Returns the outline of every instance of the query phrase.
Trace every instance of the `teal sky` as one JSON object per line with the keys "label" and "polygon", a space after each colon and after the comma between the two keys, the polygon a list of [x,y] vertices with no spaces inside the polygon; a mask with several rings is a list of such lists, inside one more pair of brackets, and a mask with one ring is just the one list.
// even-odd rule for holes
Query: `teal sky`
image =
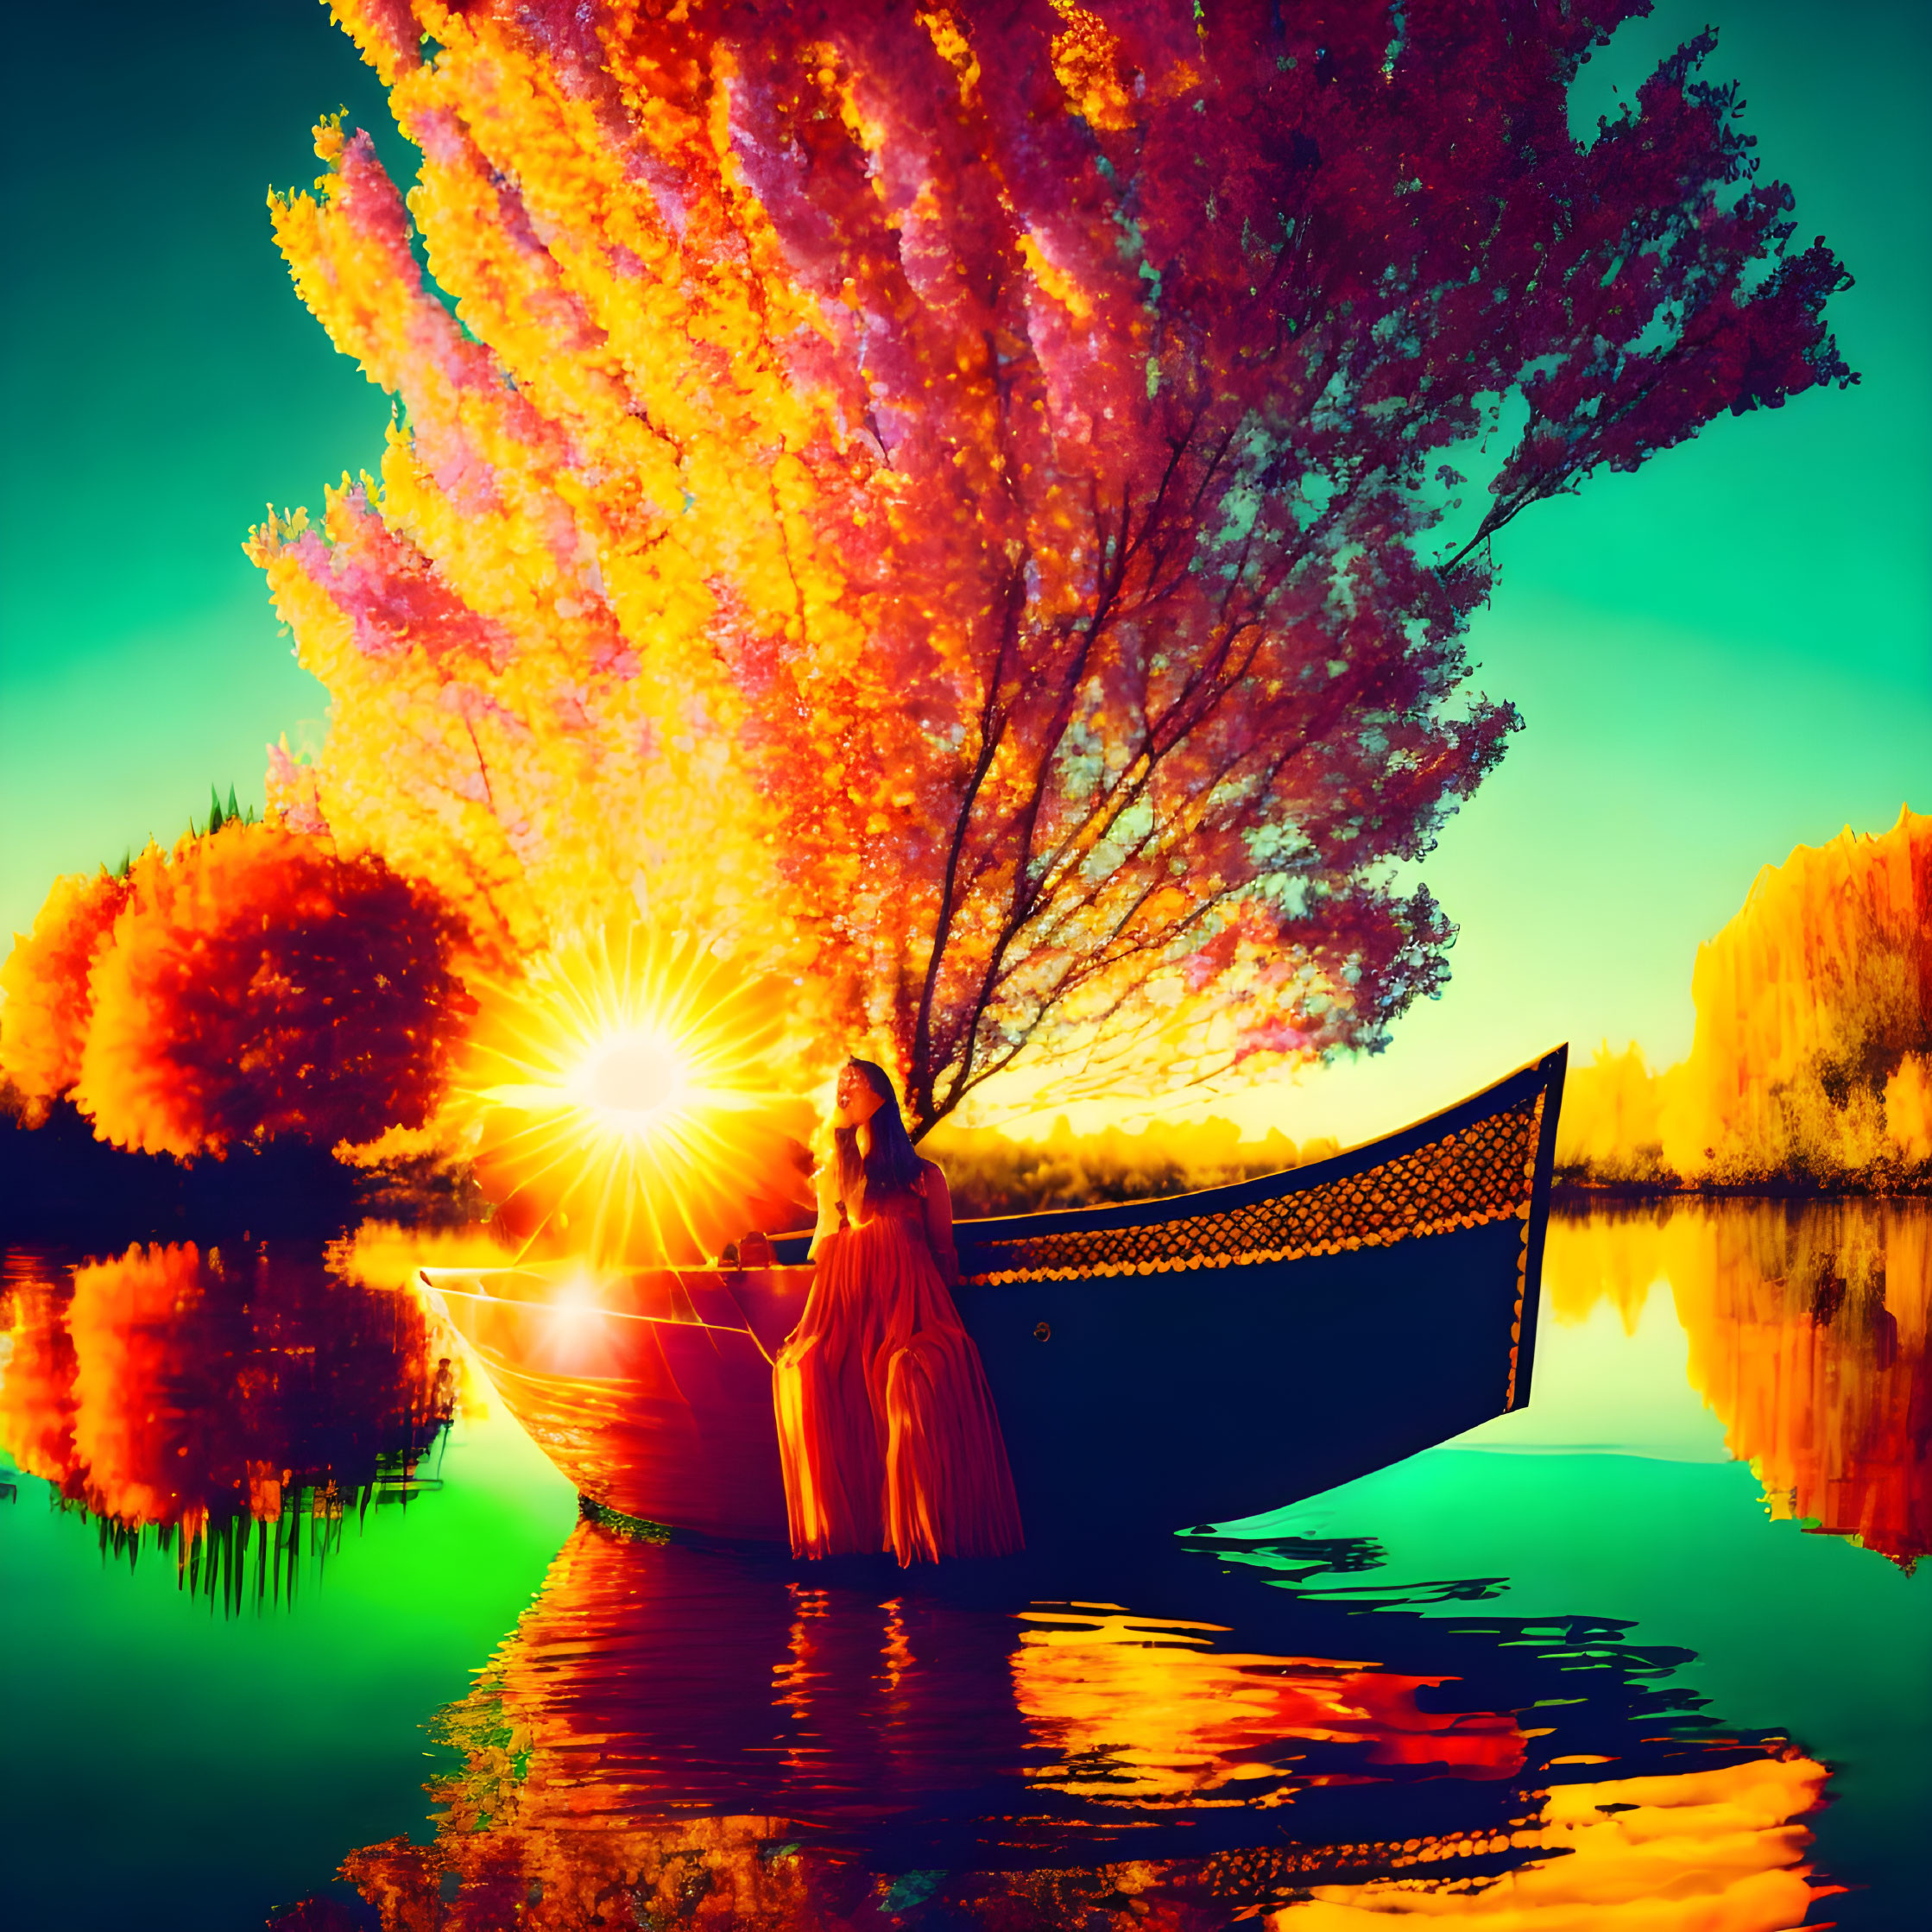
{"label": "teal sky", "polygon": [[[1424,874],[1462,926],[1449,993],[1408,1018],[1385,1058],[1252,1098],[1243,1117],[1355,1140],[1467,1089],[1557,1040],[1638,1039],[1661,1062],[1689,1045],[1693,951],[1737,908],[1758,867],[1840,831],[1883,830],[1905,804],[1932,810],[1932,367],[1924,336],[1932,306],[1932,9],[1906,0],[1669,0],[1589,66],[1578,104],[1586,124],[1679,40],[1714,20],[1722,35],[1710,73],[1739,79],[1765,168],[1796,188],[1800,239],[1823,232],[1858,277],[1833,319],[1863,386],[1715,426],[1633,477],[1599,477],[1577,498],[1531,511],[1497,545],[1502,582],[1472,635],[1481,687],[1518,702],[1528,723],[1502,767],[1451,828]],[[259,803],[265,742],[319,736],[323,693],[297,666],[239,543],[266,503],[319,505],[324,484],[376,458],[388,409],[295,300],[269,237],[265,192],[312,179],[313,118],[344,103],[400,167],[403,155],[376,85],[314,0],[206,0],[165,9],[110,0],[77,35],[69,16],[24,12],[9,25],[15,73],[0,178],[10,251],[0,380],[10,459],[0,478],[0,930],[28,925],[51,879],[179,831],[216,782]]]}

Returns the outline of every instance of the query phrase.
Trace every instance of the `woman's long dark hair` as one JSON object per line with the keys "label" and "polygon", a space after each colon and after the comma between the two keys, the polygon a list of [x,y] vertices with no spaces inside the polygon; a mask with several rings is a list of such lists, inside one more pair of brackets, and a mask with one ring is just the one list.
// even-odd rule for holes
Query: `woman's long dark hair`
{"label": "woman's long dark hair", "polygon": [[867,1195],[874,1199],[913,1189],[925,1166],[908,1136],[893,1083],[884,1070],[873,1063],[856,1058],[849,1062],[881,1102],[869,1120],[871,1147],[862,1161],[857,1150],[856,1126],[833,1128],[842,1198],[855,1195],[862,1172]]}

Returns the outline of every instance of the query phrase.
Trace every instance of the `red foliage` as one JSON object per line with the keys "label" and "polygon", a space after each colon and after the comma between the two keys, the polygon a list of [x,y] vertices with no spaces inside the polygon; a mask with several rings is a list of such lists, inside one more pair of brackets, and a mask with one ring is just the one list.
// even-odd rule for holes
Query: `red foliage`
{"label": "red foliage", "polygon": [[[1467,611],[1487,590],[1487,540],[1531,502],[1569,489],[1601,464],[1627,470],[1710,420],[1847,374],[1818,317],[1842,273],[1823,246],[1786,257],[1788,191],[1753,182],[1733,91],[1693,79],[1711,36],[1681,49],[1587,148],[1569,136],[1566,94],[1582,56],[1638,6],[1626,0],[1563,7],[1450,0],[1323,7],[1125,0],[1083,16],[1043,5],[954,8],[964,54],[911,9],[870,0],[783,8],[727,3],[635,17],[624,52],[659,94],[729,115],[730,159],[754,191],[794,279],[818,295],[826,331],[796,345],[799,378],[837,387],[900,507],[883,535],[841,546],[881,591],[876,649],[896,664],[903,722],[874,714],[841,748],[870,777],[833,794],[783,777],[801,873],[827,844],[870,855],[898,986],[893,1012],[920,1117],[936,1118],[1090,992],[1112,1008],[1127,961],[1188,958],[1190,980],[1238,969],[1237,926],[1272,973],[1228,986],[1238,1022],[1232,1048],[1380,1044],[1392,1014],[1441,981],[1449,929],[1426,894],[1396,896],[1386,864],[1426,853],[1443,818],[1498,758],[1514,713],[1487,701],[1453,711]],[[1455,485],[1442,458],[1482,432],[1521,388],[1531,420],[1494,476],[1490,507],[1446,568],[1419,543]],[[823,708],[824,665],[732,641],[786,710]],[[571,87],[615,112],[619,89],[592,61],[558,56]]]}
{"label": "red foliage", "polygon": [[151,849],[131,868],[129,899],[92,975],[93,1005],[73,1095],[101,1137],[123,1146],[184,1156],[223,1151],[233,1142],[293,1134],[323,1145],[371,1140],[392,1126],[421,1127],[440,1095],[462,1019],[471,1005],[450,963],[458,936],[441,904],[372,857],[342,860],[325,843],[269,824],[231,825],[163,855]]}

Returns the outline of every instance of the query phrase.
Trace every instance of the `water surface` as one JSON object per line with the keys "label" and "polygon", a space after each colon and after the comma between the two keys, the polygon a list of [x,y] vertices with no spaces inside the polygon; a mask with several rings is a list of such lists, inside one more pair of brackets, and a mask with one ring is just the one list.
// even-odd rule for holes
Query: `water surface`
{"label": "water surface", "polygon": [[1932,1222],[1916,1206],[1721,1203],[1556,1221],[1531,1407],[1395,1468],[1260,1518],[1062,1570],[1043,1562],[920,1575],[665,1544],[579,1513],[574,1496],[511,1422],[462,1387],[451,1347],[407,1297],[356,1285],[305,1248],[9,1255],[0,1428],[15,1498],[0,1505],[8,1923],[22,1928],[345,1926],[1218,1926],[1258,1912],[1297,1932],[1425,1917],[1507,1927],[1894,1927],[1916,1916],[1913,1843],[1932,1803],[1926,1444]]}

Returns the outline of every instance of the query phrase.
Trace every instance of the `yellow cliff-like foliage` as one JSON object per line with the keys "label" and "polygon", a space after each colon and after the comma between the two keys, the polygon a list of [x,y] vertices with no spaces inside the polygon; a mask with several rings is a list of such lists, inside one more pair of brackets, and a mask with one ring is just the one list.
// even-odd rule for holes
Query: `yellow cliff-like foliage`
{"label": "yellow cliff-like foliage", "polygon": [[1698,952],[1691,981],[1696,1020],[1692,1050],[1683,1064],[1653,1073],[1634,1044],[1618,1055],[1605,1045],[1569,1079],[1557,1151],[1558,1165],[1603,1182],[1680,1181],[1694,1185],[1882,1187],[1914,1178],[1932,1165],[1932,817],[1904,811],[1888,831],[1796,848],[1782,865],[1762,869],[1739,912]]}
{"label": "yellow cliff-like foliage", "polygon": [[1692,1050],[1661,1114],[1664,1159],[1681,1173],[1733,1181],[1796,1171],[1823,1177],[1868,1170],[1902,1151],[1888,1127],[1886,1089],[1908,1058],[1932,1045],[1932,817],[1904,811],[1890,832],[1860,838],[1847,831],[1820,848],[1797,847],[1783,866],[1761,872],[1739,913],[1699,953],[1692,979],[1698,1020]]}

